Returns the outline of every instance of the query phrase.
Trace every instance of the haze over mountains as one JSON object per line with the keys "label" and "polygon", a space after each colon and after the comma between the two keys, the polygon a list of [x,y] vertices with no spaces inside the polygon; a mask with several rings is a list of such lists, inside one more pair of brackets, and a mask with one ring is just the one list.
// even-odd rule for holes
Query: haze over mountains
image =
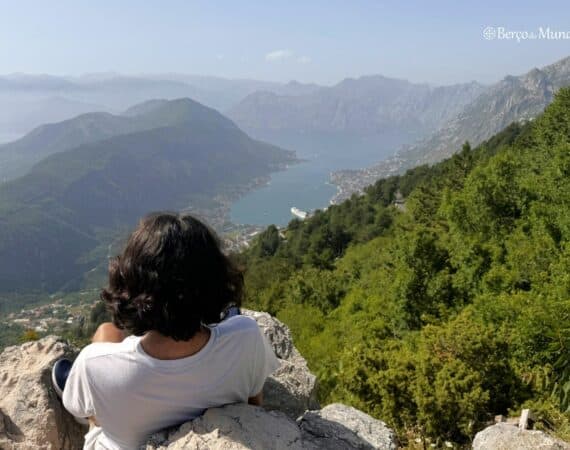
{"label": "haze over mountains", "polygon": [[8,180],[24,174],[35,163],[52,154],[60,152],[85,144],[96,142],[110,137],[163,127],[174,126],[189,122],[195,127],[207,126],[216,121],[225,123],[227,127],[235,127],[231,122],[213,110],[209,110],[209,114],[204,114],[205,107],[188,99],[175,101],[161,100],[151,100],[131,107],[122,115],[115,115],[104,112],[87,113],[61,122],[43,125],[37,128],[22,138],[8,144],[0,145],[0,180]]}
{"label": "haze over mountains", "polygon": [[189,97],[206,105],[222,111],[231,107],[253,92],[263,90],[293,95],[309,92],[319,88],[315,85],[292,82],[286,84],[252,80],[233,80],[214,77],[174,74],[129,76],[112,73],[103,73],[86,75],[79,77],[60,77],[45,75],[16,74],[0,76],[0,103],[4,106],[0,112],[0,142],[7,142],[23,135],[39,125],[61,121],[88,112],[108,112],[119,113],[131,105],[154,98],[171,99]]}
{"label": "haze over mountains", "polygon": [[472,145],[476,145],[503,129],[512,122],[531,120],[543,111],[547,105],[551,103],[555,93],[562,87],[570,85],[570,56],[555,63],[539,69],[535,68],[520,76],[507,76],[502,80],[486,89],[479,97],[465,107],[461,113],[446,123],[432,136],[408,149],[402,151],[398,154],[403,158],[412,160],[416,163],[433,163],[441,160],[456,152],[465,141],[469,141]]}
{"label": "haze over mountains", "polygon": [[413,164],[425,162],[436,162],[458,150],[462,143],[468,140],[475,145],[501,130],[513,121],[530,120],[538,114],[552,101],[553,95],[560,87],[570,84],[570,57],[540,69],[534,69],[521,76],[508,76],[492,86],[484,86],[475,82],[450,86],[434,87],[381,76],[371,76],[344,80],[333,87],[325,87],[303,95],[290,96],[269,92],[252,93],[227,113],[241,127],[254,136],[269,139],[280,132],[293,132],[307,133],[314,132],[366,134],[380,133],[397,130],[418,137],[420,141],[397,153],[400,158],[413,160]]}
{"label": "haze over mountains", "polygon": [[[0,113],[0,137],[21,135],[37,126],[67,119],[89,112],[111,112],[117,115],[130,106],[153,98],[168,99],[188,97],[225,113],[243,129],[255,137],[272,140],[277,144],[289,144],[279,136],[287,133],[376,134],[385,132],[406,134],[409,146],[417,139],[422,143],[413,145],[417,154],[436,150],[448,141],[447,135],[458,139],[466,137],[477,143],[504,127],[512,119],[517,120],[535,115],[552,99],[552,91],[568,81],[568,63],[566,59],[542,69],[538,69],[523,76],[509,76],[493,86],[484,86],[476,82],[437,87],[376,75],[345,79],[333,86],[323,86],[295,82],[281,83],[253,80],[234,80],[208,76],[177,74],[126,76],[114,73],[91,74],[78,77],[63,77],[17,74],[0,76],[0,100],[5,107]],[[491,114],[492,130],[484,124]],[[477,121],[474,128],[469,126],[471,120]],[[521,105],[511,109],[511,102]]]}
{"label": "haze over mountains", "polygon": [[58,124],[40,128],[18,143],[20,151],[27,152],[37,158],[51,154],[33,166],[27,174],[0,186],[0,290],[4,292],[35,290],[49,292],[66,287],[79,287],[85,272],[104,262],[107,248],[123,227],[132,227],[138,218],[153,210],[175,210],[213,207],[218,197],[230,198],[261,178],[295,160],[293,153],[251,139],[231,121],[215,111],[189,99],[146,103],[130,110],[127,115],[91,114]]}
{"label": "haze over mountains", "polygon": [[261,134],[270,130],[283,130],[307,132],[356,133],[379,133],[398,130],[410,134],[423,134],[434,129],[460,112],[464,106],[474,100],[486,88],[475,82],[449,86],[433,87],[426,84],[414,84],[407,81],[377,75],[363,77],[356,79],[346,79],[331,87],[325,87],[303,95],[281,95],[271,92],[259,92],[250,95],[228,112],[229,116],[245,130],[255,134]]}
{"label": "haze over mountains", "polygon": [[[352,158],[349,168],[365,167],[389,156],[403,145],[410,144],[428,135],[457,114],[469,103],[484,91],[485,87],[475,82],[437,87],[376,75],[344,80],[334,86],[326,87],[301,95],[282,95],[271,92],[259,92],[251,94],[228,112],[228,116],[253,137],[298,151],[301,156],[326,158],[327,153],[340,154],[349,152]],[[331,164],[328,172],[339,170],[338,164]]]}
{"label": "haze over mountains", "polygon": [[346,170],[335,173],[332,177],[333,182],[339,186],[340,192],[334,201],[340,201],[361,190],[378,179],[420,164],[432,164],[445,158],[460,150],[463,143],[468,140],[473,147],[500,131],[513,122],[533,120],[552,101],[554,93],[562,87],[570,85],[570,56],[540,69],[535,68],[520,76],[507,76],[502,80],[486,89],[470,103],[458,114],[440,126],[438,130],[413,144],[405,146],[396,152],[393,158],[380,162],[376,165],[362,170]]}

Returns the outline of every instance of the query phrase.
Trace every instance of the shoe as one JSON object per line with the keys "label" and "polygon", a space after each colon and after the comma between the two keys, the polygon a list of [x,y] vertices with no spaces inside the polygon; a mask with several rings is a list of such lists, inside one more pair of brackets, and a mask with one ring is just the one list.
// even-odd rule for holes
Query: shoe
{"label": "shoe", "polygon": [[59,359],[54,365],[52,369],[52,382],[54,389],[57,394],[59,398],[62,398],[64,388],[72,366],[72,362],[67,359]]}
{"label": "shoe", "polygon": [[[52,369],[52,383],[55,391],[59,398],[62,399],[63,391],[73,363],[67,359],[59,359],[54,365]],[[79,424],[89,426],[89,420],[86,418],[74,417],[75,421]]]}

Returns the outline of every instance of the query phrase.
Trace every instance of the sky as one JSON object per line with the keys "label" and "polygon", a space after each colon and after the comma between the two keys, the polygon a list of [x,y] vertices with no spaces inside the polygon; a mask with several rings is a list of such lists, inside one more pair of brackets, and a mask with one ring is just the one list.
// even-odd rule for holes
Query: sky
{"label": "sky", "polygon": [[[570,0],[467,1],[293,0],[207,0],[203,1],[181,0],[56,0],[50,1],[0,0],[0,74],[20,72],[68,75],[109,71],[133,75],[147,73],[185,73],[278,81],[294,80],[324,84],[333,84],[347,77],[375,74],[435,84],[449,84],[474,80],[490,84],[509,74],[518,75],[570,55]],[[540,26],[544,33],[537,39],[526,38],[524,33],[540,33]],[[559,34],[547,40],[544,36],[547,29]],[[482,33],[487,28],[487,39]]]}

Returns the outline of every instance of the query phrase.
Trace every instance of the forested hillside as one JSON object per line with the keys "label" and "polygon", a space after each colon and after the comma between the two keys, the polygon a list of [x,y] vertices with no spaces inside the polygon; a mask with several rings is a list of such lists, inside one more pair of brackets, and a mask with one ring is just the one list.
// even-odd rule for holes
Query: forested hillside
{"label": "forested hillside", "polygon": [[564,413],[570,401],[570,319],[570,89],[562,89],[540,118],[524,125],[514,124],[473,150],[467,143],[459,153],[437,165],[417,167],[404,175],[378,181],[361,197],[355,197],[304,222],[292,221],[283,233],[270,226],[247,252],[240,256],[246,267],[247,306],[275,314],[292,328],[297,345],[320,379],[323,401],[341,400],[363,409],[395,426],[403,439],[421,436],[465,444],[493,415],[515,412],[525,405],[537,410],[542,422],[568,438],[568,416]]}
{"label": "forested hillside", "polygon": [[256,180],[295,161],[294,153],[251,139],[222,114],[188,99],[179,99],[162,104],[134,119],[154,123],[156,127],[91,142],[52,154],[34,165],[26,175],[0,185],[0,305],[12,303],[11,298],[18,296],[21,303],[25,293],[49,294],[59,291],[68,292],[83,288],[87,277],[104,268],[113,243],[141,217],[153,210],[175,209],[180,210],[213,209],[219,206],[220,198],[229,198],[253,185]]}
{"label": "forested hillside", "polygon": [[103,141],[109,138],[162,128],[178,126],[191,123],[193,127],[218,126],[224,129],[233,129],[237,128],[231,121],[216,111],[188,98],[172,100],[151,100],[132,106],[122,115],[115,115],[103,112],[94,112],[81,115],[61,122],[45,124],[35,129],[22,138],[10,143],[0,145],[0,181],[4,182],[24,175],[35,164],[48,156],[85,145]]}

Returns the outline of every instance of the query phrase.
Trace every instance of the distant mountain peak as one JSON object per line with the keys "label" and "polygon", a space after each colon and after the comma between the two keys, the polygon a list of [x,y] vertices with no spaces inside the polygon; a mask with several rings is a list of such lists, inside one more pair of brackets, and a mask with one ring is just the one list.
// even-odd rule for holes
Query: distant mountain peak
{"label": "distant mountain peak", "polygon": [[346,78],[340,81],[336,86],[338,88],[349,86],[359,85],[361,87],[365,86],[372,87],[384,87],[390,85],[402,85],[411,84],[408,80],[388,77],[380,74],[371,74],[369,75],[363,75],[355,78],[351,77]]}
{"label": "distant mountain peak", "polygon": [[469,83],[464,85],[444,86],[435,88],[425,84],[417,84],[404,80],[376,74],[362,76],[358,78],[347,78],[335,85],[328,87],[323,87],[298,95],[280,95],[273,92],[257,92],[248,96],[229,112],[229,116],[240,126],[254,134],[258,132],[261,138],[268,129],[272,133],[276,131],[299,130],[321,133],[369,133],[376,134],[388,131],[401,130],[406,134],[419,135],[431,132],[460,111],[464,105],[476,98],[485,88],[477,83]]}
{"label": "distant mountain peak", "polygon": [[570,85],[570,56],[542,68],[533,68],[524,74],[516,76],[512,75],[507,75],[499,82],[491,86],[455,117],[445,124],[431,136],[416,144],[399,152],[400,157],[410,160],[410,164],[421,163],[433,163],[449,156],[460,149],[463,142],[469,141],[472,145],[476,145],[500,131],[513,122],[531,119],[541,113],[552,100],[555,92],[562,87]]}
{"label": "distant mountain peak", "polygon": [[213,109],[187,97],[171,99],[152,99],[135,105],[127,109],[123,114],[127,116],[138,116],[146,114],[176,110],[182,112],[186,112],[198,110],[205,111],[218,112]]}
{"label": "distant mountain peak", "polygon": [[140,103],[130,107],[122,113],[122,115],[131,117],[136,116],[147,113],[167,103],[169,101],[165,99],[152,99],[147,101]]}
{"label": "distant mountain peak", "polygon": [[144,102],[129,108],[122,116],[104,112],[96,112],[86,113],[60,122],[41,125],[16,141],[0,146],[0,179],[5,180],[21,175],[42,158],[83,145],[126,134],[159,128],[183,125],[191,125],[199,128],[238,129],[234,123],[217,111],[188,98],[181,98],[172,100],[157,99]]}

